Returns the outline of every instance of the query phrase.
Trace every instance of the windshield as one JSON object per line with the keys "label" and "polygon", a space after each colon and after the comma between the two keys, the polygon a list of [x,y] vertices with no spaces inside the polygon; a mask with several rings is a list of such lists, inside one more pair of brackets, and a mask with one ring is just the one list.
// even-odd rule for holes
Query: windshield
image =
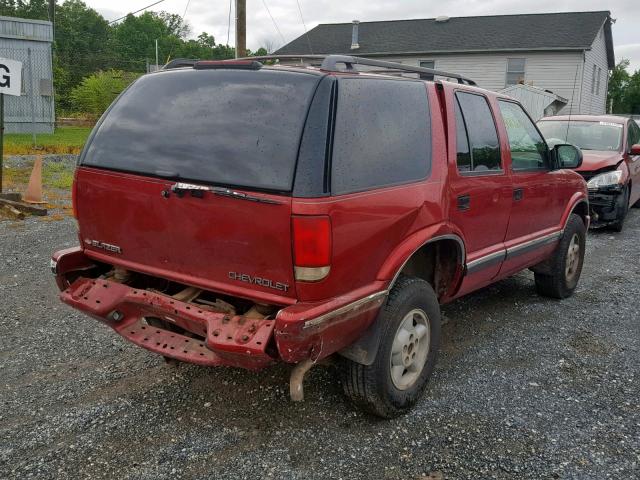
{"label": "windshield", "polygon": [[143,76],[121,95],[99,124],[81,159],[81,164],[137,173],[223,185],[282,191],[291,191],[301,134],[310,102],[320,77],[308,74],[264,69],[257,71],[231,70],[176,70]]}
{"label": "windshield", "polygon": [[551,145],[567,143],[575,145],[584,150],[611,151],[619,151],[621,148],[621,142],[624,125],[610,122],[578,121],[542,121],[538,123],[538,127],[547,141],[547,143]]}

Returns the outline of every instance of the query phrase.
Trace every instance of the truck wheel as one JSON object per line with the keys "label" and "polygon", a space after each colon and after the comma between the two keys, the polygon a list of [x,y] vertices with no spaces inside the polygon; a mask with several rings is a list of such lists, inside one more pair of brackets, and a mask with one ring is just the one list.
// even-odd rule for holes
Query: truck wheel
{"label": "truck wheel", "polygon": [[621,232],[623,228],[624,224],[629,208],[629,201],[630,193],[629,184],[624,187],[623,193],[620,197],[617,207],[618,212],[616,220],[610,224],[611,229],[617,232]]}
{"label": "truck wheel", "polygon": [[541,295],[561,299],[571,296],[577,285],[583,265],[585,250],[586,229],[582,220],[577,214],[571,214],[562,238],[550,259],[550,274],[535,273],[535,283],[537,292]]}
{"label": "truck wheel", "polygon": [[409,410],[419,399],[435,366],[440,336],[440,311],[437,298],[432,288],[426,281],[413,277],[401,276],[392,289],[385,304],[382,308],[376,321],[382,322],[380,343],[376,357],[372,365],[361,365],[345,358],[342,368],[342,382],[345,393],[356,405],[373,414],[385,418],[393,418]]}

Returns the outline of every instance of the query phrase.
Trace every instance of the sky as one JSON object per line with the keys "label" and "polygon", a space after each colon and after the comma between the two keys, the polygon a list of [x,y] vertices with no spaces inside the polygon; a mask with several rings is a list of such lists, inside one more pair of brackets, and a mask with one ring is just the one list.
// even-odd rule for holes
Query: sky
{"label": "sky", "polygon": [[[453,17],[460,16],[553,12],[610,10],[615,21],[613,28],[616,62],[625,57],[631,61],[631,72],[640,68],[640,0],[519,0],[455,0],[432,2],[418,0],[247,0],[247,47],[253,50],[265,46],[275,49],[303,34],[306,26],[309,30],[321,23],[349,22],[355,19],[362,21],[428,18],[444,15]],[[193,38],[204,31],[213,35],[218,43],[234,44],[234,11],[231,12],[231,28],[229,29],[229,6],[235,0],[165,0],[149,10],[170,12],[185,16],[186,22],[190,24]],[[151,4],[155,0],[84,0],[87,4],[101,13],[105,18],[112,20]]]}

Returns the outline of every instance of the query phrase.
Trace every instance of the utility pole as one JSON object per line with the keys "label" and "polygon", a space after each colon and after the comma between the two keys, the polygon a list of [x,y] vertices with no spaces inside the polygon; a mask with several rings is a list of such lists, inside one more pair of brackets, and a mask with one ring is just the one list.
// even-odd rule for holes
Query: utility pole
{"label": "utility pole", "polygon": [[155,62],[156,64],[154,72],[159,70],[158,61],[159,63],[158,48],[158,39],[156,39],[155,42]]}
{"label": "utility pole", "polygon": [[236,0],[236,31],[235,54],[235,58],[246,57],[246,0]]}
{"label": "utility pole", "polygon": [[49,21],[51,21],[52,25],[53,38],[55,38],[55,12],[56,0],[49,0],[48,3],[48,11]]}

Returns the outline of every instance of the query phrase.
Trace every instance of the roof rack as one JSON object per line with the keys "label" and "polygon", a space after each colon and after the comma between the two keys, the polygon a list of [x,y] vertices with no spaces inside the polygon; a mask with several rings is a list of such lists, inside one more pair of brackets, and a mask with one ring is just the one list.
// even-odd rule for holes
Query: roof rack
{"label": "roof rack", "polygon": [[194,59],[177,58],[177,59],[172,60],[163,66],[161,70],[166,70],[178,68],[188,67],[192,67],[200,60]]}
{"label": "roof rack", "polygon": [[[377,60],[355,56],[339,55],[269,55],[265,56],[246,57],[242,60],[253,60],[257,61],[270,60],[316,60],[322,70],[340,72],[355,70],[354,65],[360,65],[378,67],[385,70],[376,70],[375,73],[384,73],[389,70],[393,70],[401,72],[424,74],[455,79],[461,84],[476,85],[475,81],[457,74],[428,68],[412,66],[399,63]],[[344,65],[344,68],[339,68],[338,65]]]}

